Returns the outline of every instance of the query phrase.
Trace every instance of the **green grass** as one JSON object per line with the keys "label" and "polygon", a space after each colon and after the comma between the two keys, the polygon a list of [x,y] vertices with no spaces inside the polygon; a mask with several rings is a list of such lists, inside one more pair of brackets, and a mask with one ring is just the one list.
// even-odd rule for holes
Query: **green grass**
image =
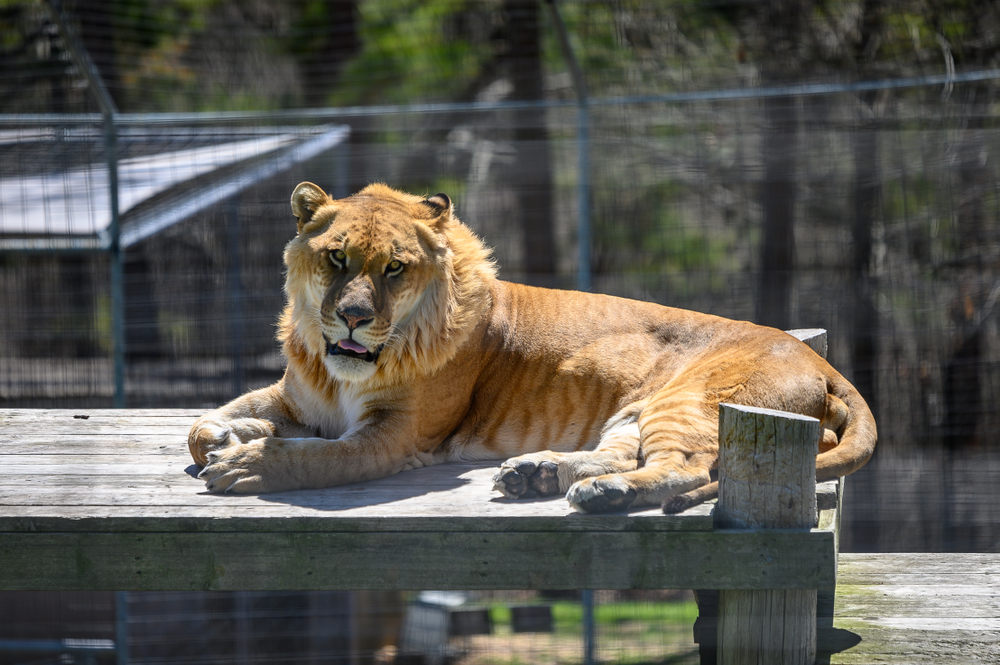
{"label": "green grass", "polygon": [[[657,626],[667,623],[691,625],[698,616],[697,604],[692,600],[686,601],[652,602],[616,602],[612,604],[596,605],[594,609],[595,624],[599,627],[609,627],[628,622],[658,624]],[[555,601],[551,603],[554,624],[556,632],[567,631],[577,632],[582,624],[583,616],[583,608],[580,603],[567,601]],[[494,626],[508,626],[511,622],[510,608],[503,604],[497,603],[490,606],[490,613]]]}
{"label": "green grass", "polygon": [[[456,662],[466,665],[583,665],[583,606],[577,601],[535,599],[529,600],[498,600],[488,605],[493,624],[492,634],[465,638],[463,656]],[[698,648],[692,641],[692,626],[697,615],[697,606],[693,600],[630,601],[617,600],[607,603],[596,603],[594,609],[597,662],[619,665],[695,665],[698,661]],[[513,633],[510,607],[512,605],[547,605],[551,607],[554,625],[552,633]]]}

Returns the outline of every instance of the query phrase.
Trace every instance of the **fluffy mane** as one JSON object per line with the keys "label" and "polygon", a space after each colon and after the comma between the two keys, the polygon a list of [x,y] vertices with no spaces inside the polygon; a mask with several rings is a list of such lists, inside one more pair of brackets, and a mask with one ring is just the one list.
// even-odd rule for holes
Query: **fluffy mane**
{"label": "fluffy mane", "polygon": [[[377,372],[359,389],[383,387],[435,372],[454,357],[491,305],[491,287],[496,278],[496,267],[489,248],[448,210],[445,217],[434,220],[413,219],[417,234],[434,249],[432,277],[417,299],[409,315],[393,323],[391,333],[379,357]],[[284,356],[297,375],[325,395],[343,386],[343,382],[329,373],[324,363],[326,344],[323,339],[318,310],[321,299],[304,292],[308,271],[298,264],[307,248],[301,234],[290,242],[285,252],[287,272],[285,289],[287,302],[279,321],[278,337]],[[425,199],[394,190],[384,185],[371,185],[351,198],[369,197],[375,201],[388,199],[409,204],[419,203]]]}
{"label": "fluffy mane", "polygon": [[436,275],[420,296],[418,304],[410,316],[396,323],[384,353],[389,352],[375,377],[383,375],[389,380],[409,378],[416,375],[432,373],[451,360],[478,324],[491,303],[490,286],[496,278],[496,267],[491,258],[491,252],[470,229],[453,218],[444,232],[445,244],[436,260]]}

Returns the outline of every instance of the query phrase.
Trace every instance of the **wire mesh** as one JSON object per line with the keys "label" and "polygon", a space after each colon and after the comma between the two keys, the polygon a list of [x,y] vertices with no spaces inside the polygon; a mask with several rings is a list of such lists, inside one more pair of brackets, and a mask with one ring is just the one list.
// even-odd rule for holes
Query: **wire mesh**
{"label": "wire mesh", "polygon": [[[0,394],[9,405],[109,406],[114,396],[113,347],[124,341],[129,403],[140,406],[156,394],[168,404],[185,405],[184,392],[193,397],[194,383],[216,384],[199,403],[240,392],[263,371],[270,379],[280,370],[272,327],[281,304],[280,249],[288,234],[267,218],[289,219],[287,204],[277,207],[305,171],[328,173],[331,191],[343,188],[335,182],[338,145],[342,151],[348,129],[324,124],[200,124],[162,118],[151,127],[130,118],[116,121],[119,231],[113,242],[105,132],[92,126],[60,128],[44,117],[9,130],[15,138],[0,151],[12,153],[0,172],[3,257],[5,321],[0,362],[5,367]],[[112,286],[111,243],[123,248],[122,296]],[[124,340],[114,336],[113,299],[124,296]],[[86,252],[78,245],[83,239],[93,241]]]}
{"label": "wire mesh", "polygon": [[[211,407],[279,378],[283,368],[273,329],[282,304],[282,248],[295,231],[287,199],[296,183],[308,179],[341,196],[378,180],[415,193],[447,192],[463,220],[492,245],[504,279],[573,289],[585,270],[593,290],[784,327],[828,328],[831,363],[855,383],[875,410],[881,438],[874,460],[847,481],[842,547],[847,550],[995,551],[1000,545],[997,509],[998,334],[994,312],[1000,292],[999,129],[995,120],[996,13],[952,6],[947,20],[915,11],[865,17],[857,3],[825,3],[814,14],[768,15],[786,3],[558,2],[590,96],[584,117],[578,112],[578,91],[543,3],[459,1],[99,3],[79,0],[63,7],[117,105],[115,157],[125,179],[164,185],[122,205],[125,395],[128,406]],[[102,407],[114,403],[114,292],[107,237],[107,126],[47,2],[7,2],[0,12],[0,226],[0,407]],[[248,636],[285,611],[289,636],[382,610],[359,597],[134,596],[133,635],[149,629],[149,659],[180,657],[181,641],[156,637],[167,616],[190,635],[209,623],[223,651],[201,654],[241,662],[256,653],[305,655],[286,641],[272,653]],[[557,620],[553,634],[515,634],[511,628],[448,640],[462,662],[574,662],[582,647]],[[690,636],[664,641],[625,619],[599,623],[598,655],[602,662],[685,662]],[[541,599],[499,594],[472,598],[506,627],[507,606]],[[518,59],[516,35],[538,34],[534,64]],[[407,602],[385,600],[383,626],[401,623]],[[581,204],[589,208],[591,248],[580,260]],[[608,592],[597,607],[629,607],[623,595]],[[351,132],[334,146],[319,140],[342,124]],[[327,633],[316,654],[357,632]],[[376,657],[380,648],[351,644],[347,651]],[[586,148],[590,170],[579,169]]]}
{"label": "wire mesh", "polygon": [[[579,592],[493,591],[481,592],[148,592],[124,594],[126,600],[117,606],[113,592],[0,592],[0,663],[29,663],[27,654],[15,650],[14,640],[70,639],[76,644],[126,642],[125,651],[94,651],[99,662],[112,662],[117,658],[134,664],[185,663],[334,663],[490,665],[500,663],[569,664],[586,662],[583,608]],[[698,613],[691,592],[663,591],[604,591],[595,593],[593,662],[632,664],[699,663],[692,626]],[[116,612],[124,612],[123,632],[116,632]],[[46,662],[59,662],[55,654]]]}

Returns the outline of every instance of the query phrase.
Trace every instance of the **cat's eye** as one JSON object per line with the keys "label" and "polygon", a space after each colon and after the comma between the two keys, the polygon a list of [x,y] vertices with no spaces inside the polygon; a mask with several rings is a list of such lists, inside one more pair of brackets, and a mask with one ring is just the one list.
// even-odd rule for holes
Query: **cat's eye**
{"label": "cat's eye", "polygon": [[404,266],[400,261],[396,260],[391,260],[388,264],[384,273],[388,276],[396,276],[400,274],[403,270]]}
{"label": "cat's eye", "polygon": [[342,249],[337,249],[329,252],[329,259],[334,266],[338,268],[344,268],[347,261],[347,255]]}

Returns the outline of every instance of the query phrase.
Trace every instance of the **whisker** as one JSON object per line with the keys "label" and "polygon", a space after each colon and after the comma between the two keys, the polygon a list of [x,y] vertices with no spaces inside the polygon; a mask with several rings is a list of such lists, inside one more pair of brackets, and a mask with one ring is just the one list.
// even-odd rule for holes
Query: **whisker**
{"label": "whisker", "polygon": [[405,337],[397,324],[393,324],[390,329],[389,333],[383,347],[391,350],[397,354],[402,351],[405,344]]}

